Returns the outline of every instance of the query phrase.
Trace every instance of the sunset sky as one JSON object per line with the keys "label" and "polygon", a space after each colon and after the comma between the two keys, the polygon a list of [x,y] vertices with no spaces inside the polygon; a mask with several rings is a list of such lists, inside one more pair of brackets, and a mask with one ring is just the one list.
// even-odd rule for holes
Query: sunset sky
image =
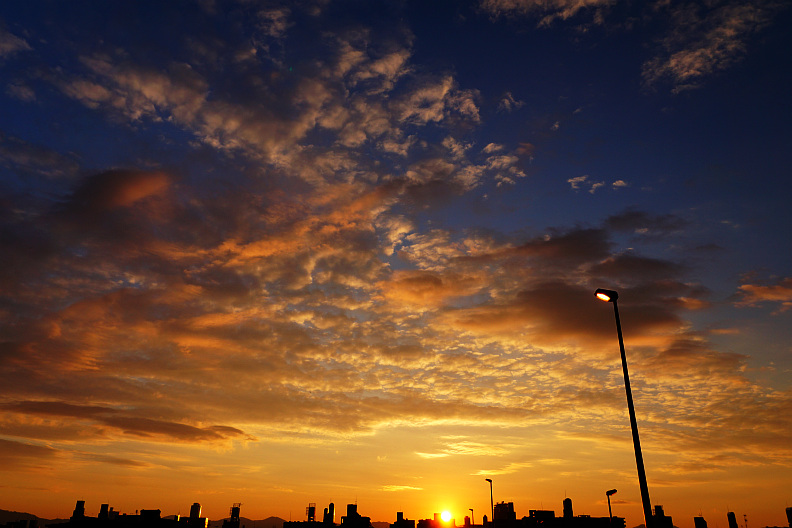
{"label": "sunset sky", "polygon": [[0,2],[0,508],[68,518],[77,499],[95,516],[102,502],[128,514],[145,507],[185,515],[194,501],[214,520],[241,501],[243,517],[303,520],[307,504],[358,504],[360,513],[377,521],[426,518],[449,509],[459,524],[472,507],[477,524],[489,510],[489,477],[496,501],[513,501],[519,518],[536,508],[562,511],[563,498],[572,497],[575,514],[607,516],[606,489],[617,488],[612,509],[632,527],[643,521],[612,306],[593,297],[599,286],[617,290],[651,500],[685,528],[701,513],[712,528],[725,527],[729,509],[752,528],[785,525],[784,507],[792,505],[792,183],[792,9],[786,0],[524,0],[74,1],[14,0]]}

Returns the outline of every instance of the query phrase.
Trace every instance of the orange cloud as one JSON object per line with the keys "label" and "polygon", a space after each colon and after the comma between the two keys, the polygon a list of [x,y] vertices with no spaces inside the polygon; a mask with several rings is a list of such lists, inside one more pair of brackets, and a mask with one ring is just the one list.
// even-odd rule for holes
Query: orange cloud
{"label": "orange cloud", "polygon": [[782,304],[782,310],[786,310],[792,307],[792,278],[786,278],[779,281],[777,284],[768,286],[751,284],[744,284],[739,287],[742,298],[738,304],[745,305],[755,305],[764,302],[776,302]]}

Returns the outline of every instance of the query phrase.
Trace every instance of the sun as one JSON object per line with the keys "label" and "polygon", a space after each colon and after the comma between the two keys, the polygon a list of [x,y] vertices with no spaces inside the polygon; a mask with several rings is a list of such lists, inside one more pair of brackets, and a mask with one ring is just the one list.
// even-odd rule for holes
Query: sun
{"label": "sun", "polygon": [[441,518],[443,522],[448,522],[451,520],[452,516],[450,512],[446,510],[441,513]]}

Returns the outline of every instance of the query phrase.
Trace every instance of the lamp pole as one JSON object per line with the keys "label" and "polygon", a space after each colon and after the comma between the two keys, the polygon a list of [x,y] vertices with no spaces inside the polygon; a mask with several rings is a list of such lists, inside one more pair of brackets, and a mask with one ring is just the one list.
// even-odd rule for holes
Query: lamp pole
{"label": "lamp pole", "polygon": [[487,478],[485,479],[488,483],[489,482],[491,494],[491,514],[492,516],[490,520],[494,527],[494,511],[493,490],[493,483],[492,479]]}
{"label": "lamp pole", "polygon": [[609,526],[613,527],[612,526],[612,514],[610,497],[618,491],[616,489],[612,489],[607,491],[606,490],[606,495],[608,504],[609,512]]}
{"label": "lamp pole", "polygon": [[649,497],[648,489],[638,431],[629,379],[628,370],[617,303],[618,295],[617,291],[602,289],[597,289],[595,293],[600,300],[613,303],[624,378],[626,395],[631,426],[636,462],[645,520],[645,524],[646,528],[653,528],[651,510],[651,505]]}

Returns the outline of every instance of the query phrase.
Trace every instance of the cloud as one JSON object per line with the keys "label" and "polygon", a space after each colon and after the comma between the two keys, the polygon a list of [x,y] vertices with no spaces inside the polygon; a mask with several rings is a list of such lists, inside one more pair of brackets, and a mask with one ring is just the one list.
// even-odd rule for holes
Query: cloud
{"label": "cloud", "polygon": [[4,28],[0,27],[0,58],[6,58],[22,51],[28,51],[32,49],[30,45],[23,39],[5,30]]}
{"label": "cloud", "polygon": [[57,463],[61,455],[60,451],[51,447],[4,439],[0,438],[0,463],[4,469],[9,470],[28,469],[32,469],[36,470],[48,467],[53,464]]}
{"label": "cloud", "polygon": [[594,194],[596,190],[604,186],[605,186],[605,182],[596,182],[589,180],[589,175],[584,175],[582,176],[574,177],[567,180],[573,190],[577,191],[582,189],[587,188],[590,194]]}
{"label": "cloud", "polygon": [[527,15],[540,17],[539,25],[549,25],[557,20],[565,20],[576,16],[582,11],[597,10],[613,5],[613,0],[552,0],[548,1],[538,0],[481,0],[480,5],[482,9],[496,17],[502,16]]}
{"label": "cloud", "polygon": [[400,302],[405,302],[426,308],[435,307],[443,304],[450,298],[475,294],[483,285],[481,277],[472,276],[462,276],[455,274],[435,274],[430,272],[412,271],[405,271],[394,274],[392,280],[387,283],[381,283],[381,288],[385,297]]}
{"label": "cloud", "polygon": [[120,208],[127,208],[146,198],[160,194],[167,190],[170,183],[170,178],[166,173],[158,172],[119,170],[111,170],[91,176],[83,181],[81,185],[76,189],[63,209],[76,214],[85,212],[92,213]]}
{"label": "cloud", "polygon": [[10,84],[6,87],[6,94],[12,97],[25,102],[31,102],[36,100],[36,95],[33,89],[25,84],[17,82]]}
{"label": "cloud", "polygon": [[0,132],[0,164],[30,178],[43,178],[47,180],[64,179],[73,179],[78,175],[79,164],[73,155],[64,155],[42,145],[28,142],[17,137],[8,135]]}
{"label": "cloud", "polygon": [[782,3],[773,1],[748,2],[739,0],[717,2],[711,7],[706,7],[694,2],[679,4],[670,9],[672,29],[662,41],[663,52],[643,65],[643,79],[649,85],[653,85],[667,78],[674,86],[673,91],[678,92],[699,86],[705,77],[732,66],[746,54],[750,37],[768,25],[776,13],[783,9]]}
{"label": "cloud", "polygon": [[511,92],[506,92],[501,99],[498,105],[498,110],[504,112],[511,112],[520,108],[524,106],[526,102],[516,100],[513,96]]}
{"label": "cloud", "polygon": [[186,424],[160,420],[138,416],[109,407],[77,405],[60,402],[29,401],[2,404],[2,408],[7,411],[30,414],[37,414],[82,420],[86,420],[115,428],[128,435],[144,437],[160,436],[173,440],[193,442],[220,440],[231,437],[245,437],[244,433],[240,429],[224,426],[214,426],[201,428]]}
{"label": "cloud", "polygon": [[680,277],[686,268],[678,263],[666,260],[657,259],[628,254],[623,254],[608,258],[591,267],[589,271],[597,276],[609,279],[626,281],[635,280],[666,280]]}
{"label": "cloud", "polygon": [[420,491],[424,488],[419,487],[404,485],[385,485],[380,488],[380,491],[390,492],[413,491]]}
{"label": "cloud", "polygon": [[741,297],[737,304],[743,306],[755,306],[764,302],[777,303],[781,305],[779,312],[782,312],[792,308],[792,278],[786,278],[779,280],[775,285],[742,284],[739,288],[739,292]]}
{"label": "cloud", "polygon": [[502,446],[466,440],[462,440],[454,442],[450,441],[445,443],[445,445],[438,453],[416,453],[419,457],[428,459],[437,458],[444,458],[450,456],[460,455],[473,456],[502,456],[508,454],[511,446]]}
{"label": "cloud", "polygon": [[536,19],[538,27],[549,27],[555,24],[574,21],[583,34],[592,25],[607,25],[614,30],[619,29],[631,32],[644,31],[654,42],[655,56],[644,62],[641,73],[645,84],[651,88],[663,82],[670,82],[674,93],[699,87],[706,78],[739,62],[747,53],[753,36],[772,23],[774,17],[786,7],[784,3],[776,0],[762,0],[757,2],[742,0],[719,0],[706,5],[690,1],[671,3],[660,0],[643,3],[631,22],[627,24],[610,16],[614,12],[611,8],[617,3],[612,0],[479,0],[480,8],[495,20],[506,17],[523,17]]}
{"label": "cloud", "polygon": [[144,468],[151,467],[151,465],[147,463],[125,458],[89,453],[79,453],[74,456],[79,459],[106,464],[118,466],[126,468]]}
{"label": "cloud", "polygon": [[688,221],[674,214],[654,215],[634,209],[627,209],[621,213],[609,216],[605,221],[605,225],[609,228],[619,231],[628,232],[632,232],[639,235],[666,235],[681,231],[690,225]]}
{"label": "cloud", "polygon": [[497,475],[503,475],[515,473],[525,468],[530,468],[534,466],[533,463],[527,462],[513,462],[499,469],[494,469],[480,470],[472,474],[475,475],[488,476]]}

